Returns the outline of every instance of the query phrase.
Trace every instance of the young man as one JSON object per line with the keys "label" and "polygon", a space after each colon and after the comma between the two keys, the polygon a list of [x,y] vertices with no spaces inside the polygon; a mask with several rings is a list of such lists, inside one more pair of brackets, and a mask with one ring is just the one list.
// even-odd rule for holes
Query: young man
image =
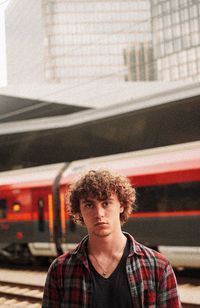
{"label": "young man", "polygon": [[71,308],[109,308],[127,308],[134,307],[141,308],[145,307],[172,308],[176,308],[181,307],[177,290],[177,285],[175,276],[169,262],[160,254],[140,244],[129,234],[122,231],[121,226],[126,222],[135,202],[135,189],[131,187],[128,179],[119,175],[115,175],[106,170],[91,170],[82,177],[72,186],[69,194],[68,205],[69,211],[75,222],[87,228],[88,235],[83,239],[76,249],[58,257],[51,265],[49,269],[44,290],[43,303],[42,308],[48,308],[66,307]]}

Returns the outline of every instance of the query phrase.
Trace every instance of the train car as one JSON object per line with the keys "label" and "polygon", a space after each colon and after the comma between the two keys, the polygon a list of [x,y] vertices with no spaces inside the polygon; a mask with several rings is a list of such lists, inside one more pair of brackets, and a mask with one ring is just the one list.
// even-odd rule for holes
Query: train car
{"label": "train car", "polygon": [[68,187],[79,175],[90,169],[106,168],[127,176],[137,192],[137,211],[132,213],[128,221],[122,228],[129,232],[139,241],[150,247],[157,249],[167,256],[174,267],[200,267],[200,182],[200,141],[163,147],[74,161],[67,164],[64,163],[15,171],[3,172],[0,178],[0,240],[1,254],[12,258],[13,255],[22,257],[22,252],[35,258],[43,256],[53,257],[72,248],[87,233],[84,228],[73,223],[66,211],[65,200],[65,194]]}
{"label": "train car", "polygon": [[[6,257],[14,262],[21,261],[26,262],[34,258],[34,247],[39,250],[38,256],[56,256],[58,252],[55,243],[55,231],[52,229],[55,228],[53,199],[54,195],[53,189],[54,183],[59,175],[60,170],[67,164],[64,163],[50,165],[30,168],[5,172],[1,172],[0,177],[0,255]],[[38,249],[41,245],[42,249]],[[33,254],[31,251],[33,248]]]}

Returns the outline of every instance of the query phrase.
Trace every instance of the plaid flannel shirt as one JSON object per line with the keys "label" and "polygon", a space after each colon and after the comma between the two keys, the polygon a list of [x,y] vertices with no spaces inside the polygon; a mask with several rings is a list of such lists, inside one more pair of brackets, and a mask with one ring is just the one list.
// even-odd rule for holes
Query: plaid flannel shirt
{"label": "plaid flannel shirt", "polygon": [[[130,252],[127,258],[126,265],[127,277],[129,282],[131,295],[133,302],[133,307],[142,308],[177,308],[181,307],[177,289],[177,285],[175,276],[171,266],[167,260],[160,254],[136,242],[130,234],[124,233],[131,241]],[[42,308],[87,308],[92,307],[92,284],[86,252],[86,244],[88,237],[87,235],[76,248],[76,249],[60,256],[52,262],[48,272],[44,290]]]}

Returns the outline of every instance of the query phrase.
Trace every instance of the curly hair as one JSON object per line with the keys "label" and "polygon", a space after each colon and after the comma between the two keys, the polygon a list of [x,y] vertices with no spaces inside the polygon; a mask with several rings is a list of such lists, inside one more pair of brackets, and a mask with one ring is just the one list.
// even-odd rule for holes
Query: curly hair
{"label": "curly hair", "polygon": [[129,215],[134,208],[136,196],[135,188],[132,187],[128,179],[121,175],[115,174],[108,170],[90,170],[76,182],[72,184],[67,192],[67,208],[68,212],[72,217],[75,222],[83,226],[85,225],[81,215],[80,214],[80,199],[84,199],[89,196],[96,199],[100,201],[106,200],[108,198],[114,193],[117,197],[120,203],[124,207],[124,211],[120,215],[120,221],[122,226],[127,220]]}

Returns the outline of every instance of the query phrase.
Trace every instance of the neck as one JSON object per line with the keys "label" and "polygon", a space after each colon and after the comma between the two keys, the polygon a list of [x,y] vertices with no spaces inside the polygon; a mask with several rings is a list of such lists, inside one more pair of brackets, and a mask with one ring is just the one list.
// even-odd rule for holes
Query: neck
{"label": "neck", "polygon": [[88,250],[89,254],[98,255],[102,254],[100,255],[114,254],[122,251],[126,244],[127,237],[126,239],[126,237],[121,231],[120,234],[113,236],[110,235],[105,237],[98,237],[90,235],[89,234],[88,246]]}

